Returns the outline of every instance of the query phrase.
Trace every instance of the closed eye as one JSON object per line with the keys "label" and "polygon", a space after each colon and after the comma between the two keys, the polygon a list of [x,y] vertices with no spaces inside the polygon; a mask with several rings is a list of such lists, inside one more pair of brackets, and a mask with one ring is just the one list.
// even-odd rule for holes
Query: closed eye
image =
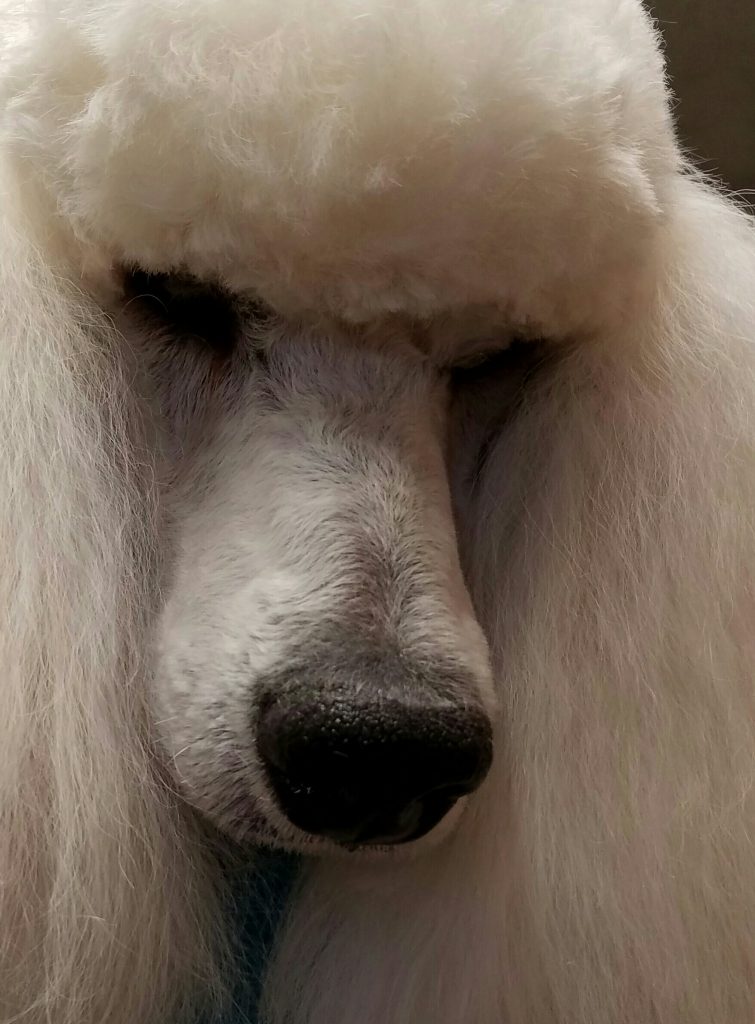
{"label": "closed eye", "polygon": [[523,360],[530,360],[533,349],[533,343],[515,340],[504,347],[490,348],[474,352],[448,366],[447,370],[451,373],[455,382],[459,384],[472,383],[478,380],[519,366]]}
{"label": "closed eye", "polygon": [[232,354],[240,336],[242,322],[250,318],[259,319],[266,315],[262,309],[240,301],[238,297],[218,284],[204,281],[185,273],[151,273],[139,268],[134,268],[125,272],[123,288],[125,313],[139,316],[148,326],[178,342],[184,341],[200,345],[217,356],[227,357]]}

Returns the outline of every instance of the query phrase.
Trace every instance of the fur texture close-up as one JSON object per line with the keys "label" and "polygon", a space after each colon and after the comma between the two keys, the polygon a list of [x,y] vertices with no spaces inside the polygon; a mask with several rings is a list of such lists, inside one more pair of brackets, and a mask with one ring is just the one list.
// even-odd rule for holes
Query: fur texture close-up
{"label": "fur texture close-up", "polygon": [[[0,1024],[752,1024],[755,1001],[755,230],[749,215],[689,165],[677,141],[657,27],[637,0],[0,0]],[[250,944],[271,930],[275,893],[239,926],[237,879],[260,875],[270,855],[297,857],[298,870],[265,957],[250,964]],[[237,995],[252,975],[260,995],[244,1010]]]}

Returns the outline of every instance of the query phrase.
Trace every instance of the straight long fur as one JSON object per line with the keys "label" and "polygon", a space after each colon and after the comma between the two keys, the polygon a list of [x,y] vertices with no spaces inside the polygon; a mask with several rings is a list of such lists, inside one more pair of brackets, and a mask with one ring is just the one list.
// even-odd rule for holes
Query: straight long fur
{"label": "straight long fur", "polygon": [[[361,232],[378,232],[379,218],[336,218],[350,253],[341,265],[324,217],[343,181],[291,212],[304,171],[280,185],[282,218],[240,207],[261,233],[248,285],[285,303],[308,288],[358,323],[394,310],[428,318],[453,288],[444,316],[488,305],[555,336],[555,354],[525,388],[467,494],[459,496],[459,545],[472,599],[491,648],[500,709],[494,769],[445,843],[407,861],[315,860],[307,868],[287,917],[268,976],[261,1018],[275,1024],[751,1024],[755,999],[755,348],[755,237],[751,220],[679,161],[662,113],[647,112],[659,142],[599,169],[612,181],[626,171],[627,196],[596,192],[594,224],[577,242],[589,251],[579,268],[559,253],[592,197],[554,184],[560,147],[545,151],[543,191],[515,190],[533,224],[530,237],[519,213],[504,215],[506,260],[523,260],[476,292],[455,265],[493,253],[494,231],[473,251],[488,214],[470,211],[470,236],[453,220],[447,266],[437,257],[426,278],[421,218],[394,252],[387,234],[357,261]],[[156,752],[146,688],[161,555],[153,445],[135,383],[133,353],[107,312],[105,270],[116,257],[155,266],[221,267],[237,285],[246,237],[229,210],[241,164],[216,145],[217,165],[198,151],[190,173],[208,177],[224,227],[190,238],[180,219],[196,199],[184,180],[174,201],[153,192],[135,224],[127,204],[162,173],[145,148],[133,157],[142,177],[132,193],[118,159],[132,152],[125,96],[150,119],[154,97],[168,96],[204,129],[171,67],[144,71],[134,41],[125,62],[117,40],[148,26],[178,24],[178,4],[112,5],[119,38],[93,4],[44,4],[37,21],[8,31],[6,76],[0,191],[0,1021],[57,1024],[159,1024],[191,1020],[223,999],[231,964],[217,867],[200,826],[175,793]],[[653,84],[654,36],[633,2],[561,3],[560,42],[581,63],[582,42],[571,40],[575,17],[609,18],[620,58],[627,20],[637,44],[636,92]],[[234,6],[195,0],[189,30],[166,50],[188,74],[208,58],[214,17],[225,32]],[[471,163],[497,159],[485,143],[520,131],[517,115],[500,127],[493,100],[456,150],[452,129],[473,116],[460,102],[443,138],[451,162],[476,140]],[[358,18],[344,0],[316,15],[306,4],[284,4],[293,25],[299,9],[317,58],[319,16],[344,52]],[[48,60],[68,34],[116,69],[107,94],[84,81],[90,70],[69,47],[54,74]],[[458,29],[511,7],[515,44],[543,30],[518,4],[474,4]],[[572,110],[562,134],[596,151],[589,114]],[[416,101],[432,105],[448,84],[428,58],[427,94],[411,79]],[[283,230],[286,217],[324,232],[321,263],[306,234]],[[359,16],[389,19],[375,58],[390,50],[392,16],[365,2]],[[432,56],[437,25],[399,38]],[[427,168],[418,155],[405,188],[422,192]],[[109,102],[121,118],[106,144],[86,124],[106,132]],[[339,156],[337,128],[322,121],[319,139]],[[589,73],[566,68],[576,94],[590,91]],[[273,35],[271,5],[248,4]],[[387,156],[378,193],[403,165]],[[550,127],[546,113],[524,105],[537,122],[531,138]],[[451,170],[426,188],[454,194]],[[606,258],[605,293],[590,283]],[[455,7],[436,4],[452,33]],[[364,75],[371,82],[373,52],[365,42]],[[455,42],[438,51],[453,72]],[[329,158],[311,156],[313,181]],[[653,186],[634,186],[640,164]],[[427,17],[432,3],[407,4]]]}
{"label": "straight long fur", "polygon": [[149,463],[115,350],[112,328],[84,295],[55,275],[30,224],[13,212],[24,208],[19,196],[4,192],[0,259],[2,343],[2,573],[2,744],[0,858],[1,931],[0,1018],[62,1022],[168,1020],[195,996],[197,981],[214,985],[210,950],[217,927],[195,833],[157,772],[150,749],[141,681],[148,609],[154,603],[155,517],[149,501]]}
{"label": "straight long fur", "polygon": [[290,919],[270,983],[268,1010],[271,1021],[526,1024],[750,1021],[755,990],[753,819],[753,495],[751,291],[755,259],[751,224],[696,180],[679,180],[677,216],[659,252],[658,289],[626,330],[573,348],[539,386],[490,456],[467,539],[478,608],[493,646],[502,700],[503,750],[471,822],[441,850],[405,868],[326,864],[313,867]]}

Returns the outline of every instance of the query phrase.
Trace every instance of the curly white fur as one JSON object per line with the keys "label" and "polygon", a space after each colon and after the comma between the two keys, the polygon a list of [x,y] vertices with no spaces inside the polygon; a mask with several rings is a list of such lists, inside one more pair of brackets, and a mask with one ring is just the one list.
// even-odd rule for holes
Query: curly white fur
{"label": "curly white fur", "polygon": [[[324,435],[306,434],[337,405],[352,452],[381,451],[359,486],[368,495],[370,470],[414,511],[395,548],[416,542],[423,600],[397,622],[426,646],[428,622],[468,659],[489,708],[486,655],[458,565],[490,648],[497,700],[495,766],[451,833],[411,857],[314,859],[291,907],[266,984],[264,1021],[277,1024],[751,1024],[755,993],[755,429],[755,237],[750,220],[683,164],[673,137],[656,34],[636,0],[405,0],[100,0],[2,1],[0,187],[0,1020],[58,1024],[168,1024],[222,1005],[231,956],[214,853],[189,801],[215,812],[219,768],[199,794],[180,759],[209,698],[202,690],[180,707],[170,692],[171,615],[178,615],[180,645],[199,634],[185,607],[197,608],[215,624],[189,656],[223,653],[212,587],[244,574],[276,578],[260,607],[290,590],[260,559],[289,559],[305,576],[331,569],[285,475],[296,459],[268,464],[283,436],[306,437],[317,457],[307,507],[336,520],[321,478]],[[193,363],[154,364],[154,336],[138,328],[121,300],[119,267],[183,270],[274,308],[279,336],[248,335],[277,358],[284,419],[259,427],[253,374],[219,394]],[[460,426],[434,391],[429,371],[514,336],[546,339],[547,360],[523,380],[481,378]],[[448,429],[459,545],[455,553],[440,453]],[[239,512],[253,494],[265,544],[242,537]],[[221,625],[236,643],[243,614],[231,612]],[[364,506],[393,521],[378,492]],[[269,454],[248,460],[262,430]],[[482,433],[487,457],[474,464]]]}

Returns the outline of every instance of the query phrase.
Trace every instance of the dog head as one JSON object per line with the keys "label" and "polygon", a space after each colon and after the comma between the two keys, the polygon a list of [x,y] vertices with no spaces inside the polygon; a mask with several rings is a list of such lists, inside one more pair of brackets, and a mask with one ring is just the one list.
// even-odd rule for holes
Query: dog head
{"label": "dog head", "polygon": [[[506,348],[513,335],[566,339],[627,316],[641,287],[677,157],[669,123],[661,64],[650,23],[634,0],[507,1],[461,4],[452,0],[284,2],[221,0],[105,3],[44,4],[44,19],[14,42],[13,67],[6,81],[3,137],[33,205],[44,212],[48,250],[116,322],[154,438],[163,522],[163,606],[156,632],[153,701],[164,745],[187,798],[233,835],[299,846],[387,844],[413,840],[434,829],[482,780],[490,763],[495,700],[486,645],[463,580],[449,480],[461,480],[489,408],[468,407],[462,432],[454,428],[453,367]],[[493,419],[498,422],[512,378],[504,373]]]}

